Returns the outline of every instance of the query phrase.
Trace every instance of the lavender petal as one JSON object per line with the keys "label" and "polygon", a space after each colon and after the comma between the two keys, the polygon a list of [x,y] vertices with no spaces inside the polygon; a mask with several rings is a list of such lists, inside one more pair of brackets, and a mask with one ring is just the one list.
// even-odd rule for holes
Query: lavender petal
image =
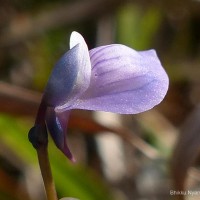
{"label": "lavender petal", "polygon": [[103,46],[91,50],[90,55],[92,67],[92,71],[90,85],[86,92],[79,98],[73,106],[73,108],[93,110],[99,110],[124,114],[136,114],[150,109],[161,102],[166,94],[169,82],[168,77],[159,60],[154,50],[144,51],[138,52],[126,46],[116,44],[114,45]]}
{"label": "lavender petal", "polygon": [[54,109],[55,108],[49,107],[47,110],[46,118],[46,122],[48,130],[51,135],[53,140],[56,145],[70,160],[74,160],[74,159],[67,145],[66,137],[67,131],[67,126],[68,120],[70,113],[70,111],[66,111],[62,113],[56,113]]}
{"label": "lavender petal", "polygon": [[55,106],[60,106],[63,108],[69,107],[71,103],[81,95],[88,87],[90,82],[91,70],[91,66],[88,49],[86,44],[84,40],[80,34],[77,38],[78,33],[73,33],[71,37],[72,42],[71,46],[72,48],[66,53],[65,53],[57,63],[54,68],[47,84],[44,95],[44,98],[48,106],[57,107]]}

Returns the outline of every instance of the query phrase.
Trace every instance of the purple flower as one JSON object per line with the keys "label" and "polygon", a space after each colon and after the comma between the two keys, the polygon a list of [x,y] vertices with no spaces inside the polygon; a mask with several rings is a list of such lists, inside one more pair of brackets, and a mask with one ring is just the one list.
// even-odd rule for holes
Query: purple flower
{"label": "purple flower", "polygon": [[67,124],[71,109],[77,109],[98,110],[123,114],[134,114],[143,112],[152,108],[161,102],[166,94],[169,82],[168,77],[159,60],[154,50],[151,50],[138,52],[126,46],[119,44],[115,44],[97,47],[89,51],[87,46],[82,36],[78,32],[73,32],[70,39],[70,50],[64,54],[55,66],[49,79],[43,96],[34,127],[34,134],[30,131],[30,139],[36,148],[38,144],[34,144],[33,138],[46,131],[46,126],[56,145],[68,158],[74,160],[66,142]]}

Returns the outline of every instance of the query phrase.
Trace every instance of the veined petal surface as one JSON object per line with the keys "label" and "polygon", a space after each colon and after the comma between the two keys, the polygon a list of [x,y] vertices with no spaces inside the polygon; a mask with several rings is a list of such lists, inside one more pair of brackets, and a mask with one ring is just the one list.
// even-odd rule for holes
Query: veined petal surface
{"label": "veined petal surface", "polygon": [[167,91],[169,82],[168,77],[159,60],[154,50],[144,51],[138,52],[126,46],[117,44],[111,45],[103,46],[90,50],[90,56],[92,67],[92,71],[90,85],[86,92],[85,92],[73,106],[73,108],[93,110],[99,110],[124,114],[136,114],[150,109],[161,102]]}

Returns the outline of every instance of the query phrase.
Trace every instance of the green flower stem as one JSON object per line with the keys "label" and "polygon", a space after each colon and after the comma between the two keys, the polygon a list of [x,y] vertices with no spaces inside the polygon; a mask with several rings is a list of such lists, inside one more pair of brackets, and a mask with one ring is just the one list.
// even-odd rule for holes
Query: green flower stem
{"label": "green flower stem", "polygon": [[41,145],[40,147],[36,149],[37,151],[38,158],[39,164],[41,171],[41,172],[43,179],[46,192],[47,198],[49,200],[58,200],[55,188],[55,186],[52,175],[49,159],[47,147],[47,145]]}

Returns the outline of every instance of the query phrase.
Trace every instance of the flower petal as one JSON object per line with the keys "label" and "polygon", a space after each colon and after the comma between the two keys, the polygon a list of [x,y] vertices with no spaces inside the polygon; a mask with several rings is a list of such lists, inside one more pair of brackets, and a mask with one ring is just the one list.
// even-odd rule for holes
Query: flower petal
{"label": "flower petal", "polygon": [[87,48],[87,44],[85,42],[84,37],[83,39],[82,35],[75,31],[74,30],[71,34],[70,39],[70,49],[71,49],[78,44],[80,44],[85,47],[82,47],[86,49]]}
{"label": "flower petal", "polygon": [[90,82],[91,70],[91,65],[89,56],[89,52],[86,44],[84,40],[80,34],[73,32],[71,38],[70,46],[73,47],[69,51],[65,53],[57,63],[54,68],[47,84],[44,95],[44,98],[48,106],[57,107],[55,106],[60,106],[65,108],[70,106],[71,102],[78,98],[88,87]]}
{"label": "flower petal", "polygon": [[90,55],[92,66],[92,71],[90,85],[88,89],[73,106],[73,108],[93,110],[99,110],[124,114],[136,114],[150,109],[161,102],[167,91],[169,82],[168,77],[159,60],[154,50],[138,52],[126,46],[117,44],[113,45],[109,45],[96,48],[90,51]]}
{"label": "flower petal", "polygon": [[70,160],[74,160],[74,159],[67,145],[66,139],[67,129],[67,125],[69,117],[70,111],[66,111],[62,113],[56,113],[54,108],[50,107],[47,109],[46,118],[46,122],[48,130],[52,137],[56,145]]}

